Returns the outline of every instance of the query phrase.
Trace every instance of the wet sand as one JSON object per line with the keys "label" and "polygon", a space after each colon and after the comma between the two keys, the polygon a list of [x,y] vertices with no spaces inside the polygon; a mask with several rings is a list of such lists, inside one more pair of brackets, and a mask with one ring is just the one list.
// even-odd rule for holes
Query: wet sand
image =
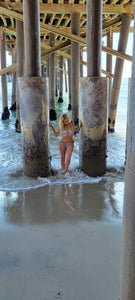
{"label": "wet sand", "polygon": [[123,196],[124,182],[107,183],[101,182],[96,184],[75,184],[47,185],[41,188],[20,192],[0,192],[0,282],[0,300],[20,300],[53,300],[57,299],[64,300],[119,300],[120,279],[121,241]]}

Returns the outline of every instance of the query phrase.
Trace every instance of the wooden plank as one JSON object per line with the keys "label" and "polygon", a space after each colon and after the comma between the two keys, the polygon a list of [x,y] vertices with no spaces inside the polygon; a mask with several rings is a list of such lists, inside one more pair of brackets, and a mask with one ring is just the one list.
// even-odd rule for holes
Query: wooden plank
{"label": "wooden plank", "polygon": [[7,23],[6,18],[2,15],[0,15],[1,18],[3,22],[5,27],[7,27]]}
{"label": "wooden plank", "polygon": [[10,18],[12,27],[14,28],[14,19],[12,18]]}

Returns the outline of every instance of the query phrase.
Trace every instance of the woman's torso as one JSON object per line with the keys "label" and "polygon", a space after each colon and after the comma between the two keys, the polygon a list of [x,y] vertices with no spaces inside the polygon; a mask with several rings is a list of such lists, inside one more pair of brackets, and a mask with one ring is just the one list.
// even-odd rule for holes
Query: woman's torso
{"label": "woman's torso", "polygon": [[69,125],[64,126],[64,128],[62,130],[62,134],[61,141],[65,143],[69,143],[73,142],[73,137],[74,133],[73,124],[71,123],[67,124]]}

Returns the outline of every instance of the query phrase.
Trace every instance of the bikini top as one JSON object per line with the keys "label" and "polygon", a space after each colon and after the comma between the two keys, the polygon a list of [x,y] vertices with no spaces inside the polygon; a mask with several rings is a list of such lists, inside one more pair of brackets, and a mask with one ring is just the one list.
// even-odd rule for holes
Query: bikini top
{"label": "bikini top", "polygon": [[70,132],[69,132],[65,130],[62,131],[62,134],[74,134],[74,129],[72,128]]}

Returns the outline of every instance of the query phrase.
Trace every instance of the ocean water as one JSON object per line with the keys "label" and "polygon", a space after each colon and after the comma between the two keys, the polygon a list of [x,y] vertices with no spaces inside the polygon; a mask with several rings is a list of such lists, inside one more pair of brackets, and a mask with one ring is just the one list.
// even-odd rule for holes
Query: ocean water
{"label": "ocean water", "polygon": [[[59,143],[60,137],[55,137],[51,129],[49,127],[49,141],[50,153],[52,157],[52,167],[57,171],[55,175],[44,178],[39,177],[35,179],[25,176],[23,172],[23,157],[21,137],[21,133],[16,133],[15,130],[16,113],[11,111],[9,120],[1,121],[2,108],[1,85],[0,86],[0,191],[17,191],[33,189],[50,184],[50,185],[64,183],[96,183],[101,181],[110,182],[124,182],[125,147],[126,137],[126,124],[127,112],[128,90],[128,78],[123,78],[119,97],[115,131],[113,134],[108,133],[107,150],[107,171],[104,176],[95,178],[87,176],[84,172],[82,172],[79,166],[79,133],[74,139],[75,143],[71,162],[68,173],[64,175],[60,173],[60,162]],[[68,103],[68,96],[65,92],[64,97],[64,103],[60,104],[56,103],[57,120],[52,123],[57,129],[59,118],[62,112],[68,113],[71,119],[71,112],[67,111]],[[10,109],[12,90],[12,82],[8,82],[8,106]]]}

